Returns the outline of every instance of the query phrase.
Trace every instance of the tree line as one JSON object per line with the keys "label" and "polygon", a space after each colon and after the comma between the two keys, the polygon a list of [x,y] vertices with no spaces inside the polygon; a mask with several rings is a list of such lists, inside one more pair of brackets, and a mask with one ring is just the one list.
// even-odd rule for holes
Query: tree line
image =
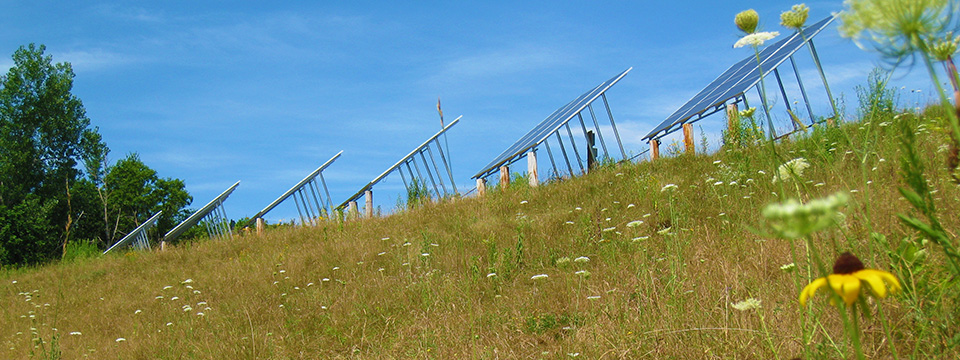
{"label": "tree line", "polygon": [[81,100],[71,93],[75,75],[69,62],[54,63],[52,56],[44,54],[46,46],[31,44],[19,48],[12,56],[14,64],[0,79],[0,267],[42,263],[64,256],[69,246],[76,243],[92,244],[103,250],[157,212],[163,211],[155,230],[161,234],[170,229],[190,214],[186,208],[192,201],[183,181],[175,178],[163,178],[141,161],[137,153],[131,153],[112,164],[107,160],[110,150],[86,114]]}

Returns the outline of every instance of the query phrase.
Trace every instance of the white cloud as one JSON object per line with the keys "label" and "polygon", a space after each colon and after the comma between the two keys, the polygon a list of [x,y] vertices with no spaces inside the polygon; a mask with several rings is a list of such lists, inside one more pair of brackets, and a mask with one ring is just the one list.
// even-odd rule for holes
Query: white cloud
{"label": "white cloud", "polygon": [[107,17],[131,21],[144,22],[162,22],[164,18],[162,14],[139,7],[124,7],[114,4],[103,4],[95,7],[95,11],[101,15]]}
{"label": "white cloud", "polygon": [[506,49],[497,49],[465,56],[452,60],[443,65],[437,75],[433,76],[433,79],[455,79],[459,80],[480,78],[499,77],[522,72],[554,67],[568,63],[569,55],[557,49],[540,46],[520,46]]}
{"label": "white cloud", "polygon": [[78,50],[63,52],[53,52],[54,62],[69,62],[76,73],[85,72],[90,72],[102,70],[111,70],[116,67],[136,62],[138,58],[128,55],[95,48],[96,49]]}

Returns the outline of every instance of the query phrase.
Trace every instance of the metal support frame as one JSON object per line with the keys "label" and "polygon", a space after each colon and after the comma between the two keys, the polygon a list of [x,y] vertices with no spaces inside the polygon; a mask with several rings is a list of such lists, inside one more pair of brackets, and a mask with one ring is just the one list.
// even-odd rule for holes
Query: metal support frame
{"label": "metal support frame", "polygon": [[[433,192],[440,198],[451,195],[457,192],[452,173],[452,166],[448,160],[449,155],[444,153],[440,143],[437,139],[452,127],[457,124],[462,116],[445,125],[442,129],[374,179],[365,185],[356,193],[334,208],[343,210],[350,202],[355,201],[364,195],[367,190],[371,190],[376,184],[395,171],[399,171],[407,190],[416,183],[425,184],[428,179],[433,188]],[[433,153],[432,144],[437,148],[441,162],[449,178],[453,193],[449,191],[444,181],[440,165],[436,161],[436,157]],[[410,177],[409,181],[402,173],[405,166]],[[424,168],[422,172],[420,168],[421,162]],[[418,154],[421,161],[417,161]],[[427,155],[430,158],[428,162]]]}
{"label": "metal support frame", "polygon": [[190,228],[202,222],[207,229],[209,237],[219,236],[232,235],[225,209],[223,209],[223,203],[226,199],[239,185],[240,181],[237,182],[186,219],[164,235],[163,241],[168,242],[175,240]]}
{"label": "metal support frame", "polygon": [[[830,16],[803,29],[813,36],[808,37],[801,31],[794,34],[762,50],[763,64],[757,64],[752,55],[735,64],[709,85],[649,133],[643,139],[660,141],[664,137],[681,129],[683,124],[696,122],[716,112],[716,107],[722,107],[732,99],[737,102],[736,96],[743,96],[743,102],[748,107],[745,94],[751,87],[756,86],[770,130],[770,139],[778,139],[765,92],[760,84],[763,78],[756,76],[757,71],[763,76],[773,72],[788,111],[793,112],[794,110],[787,96],[779,70],[780,65],[789,58],[812,124],[816,122],[808,96],[793,56],[796,51],[807,45],[821,78],[835,116],[839,116],[834,99],[831,93],[812,39],[816,35],[834,20],[836,16]],[[758,68],[751,71],[751,76],[742,75],[750,65]],[[735,95],[731,96],[732,91],[742,91]]]}
{"label": "metal support frame", "polygon": [[132,243],[134,248],[141,250],[149,250],[150,248],[149,240],[146,233],[151,229],[155,228],[158,220],[162,213],[161,210],[149,219],[140,225],[109,248],[103,253],[105,254],[116,248]]}
{"label": "metal support frame", "polygon": [[[333,212],[332,203],[326,183],[323,177],[322,172],[342,155],[343,151],[340,151],[280,196],[251,218],[251,219],[245,226],[253,226],[258,218],[261,218],[281,203],[292,197],[302,224],[312,223],[313,224],[326,213],[329,218]],[[324,188],[321,194],[319,187]],[[327,195],[325,199],[321,196],[323,194]],[[318,177],[320,181],[318,185],[317,181]],[[309,197],[312,202],[308,201]]]}

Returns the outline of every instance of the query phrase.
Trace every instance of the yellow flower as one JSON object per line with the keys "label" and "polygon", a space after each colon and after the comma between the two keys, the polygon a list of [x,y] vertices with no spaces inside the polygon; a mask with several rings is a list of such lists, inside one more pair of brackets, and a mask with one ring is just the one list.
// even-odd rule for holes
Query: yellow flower
{"label": "yellow flower", "polygon": [[878,298],[884,298],[889,294],[897,293],[902,289],[898,280],[890,273],[885,271],[872,269],[865,269],[861,261],[849,252],[844,252],[837,260],[834,265],[834,273],[817,279],[806,286],[801,292],[799,299],[800,305],[805,306],[807,299],[813,296],[819,289],[828,285],[841,297],[847,306],[851,305],[860,297],[862,283],[866,282],[872,295]]}

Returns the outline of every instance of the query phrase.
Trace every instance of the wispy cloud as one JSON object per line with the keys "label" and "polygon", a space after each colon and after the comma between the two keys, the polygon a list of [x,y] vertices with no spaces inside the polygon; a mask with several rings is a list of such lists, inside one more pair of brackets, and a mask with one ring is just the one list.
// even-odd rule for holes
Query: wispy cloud
{"label": "wispy cloud", "polygon": [[137,62],[139,60],[134,56],[110,51],[102,49],[94,48],[95,49],[69,51],[65,52],[57,52],[52,55],[56,62],[69,62],[72,66],[75,72],[91,72],[103,70],[112,70],[119,66],[125,65]]}
{"label": "wispy cloud", "polygon": [[132,6],[130,7],[122,7],[117,4],[102,4],[95,7],[94,11],[100,15],[109,18],[119,19],[128,21],[145,22],[162,22],[164,19],[163,14],[156,11],[151,11],[141,7]]}
{"label": "wispy cloud", "polygon": [[449,79],[466,80],[493,77],[497,77],[529,71],[551,68],[569,63],[570,55],[558,49],[536,45],[522,45],[509,48],[495,49],[467,55],[453,59],[444,64],[433,79]]}

